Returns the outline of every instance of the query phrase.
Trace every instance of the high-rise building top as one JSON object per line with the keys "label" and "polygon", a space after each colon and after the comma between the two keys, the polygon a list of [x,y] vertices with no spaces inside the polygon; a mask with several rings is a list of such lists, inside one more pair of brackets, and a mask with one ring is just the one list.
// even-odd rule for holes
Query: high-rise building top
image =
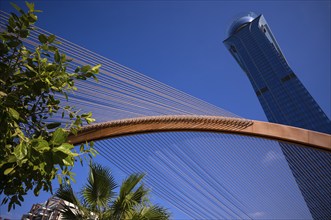
{"label": "high-rise building top", "polygon": [[331,134],[331,122],[327,116],[302,84],[294,72],[289,66],[265,19],[262,15],[255,17],[251,13],[234,21],[228,32],[229,36],[224,42],[225,45],[249,78],[269,121],[303,128]]}
{"label": "high-rise building top", "polygon": [[237,17],[232,23],[228,30],[228,35],[229,37],[236,33],[238,31],[242,28],[249,24],[257,17],[255,13],[251,12],[250,12],[238,17]]}
{"label": "high-rise building top", "polygon": [[[224,44],[247,75],[260,102],[269,121],[303,128],[326,133],[331,134],[331,121],[316,102],[300,81],[295,73],[290,67],[283,54],[263,15],[255,16],[250,13],[235,20],[229,29],[228,34],[228,38],[224,40]],[[284,143],[280,143],[281,148],[286,158],[311,214],[314,219],[331,219],[331,171],[330,167],[331,161],[331,154],[311,149],[299,149],[288,144]]]}

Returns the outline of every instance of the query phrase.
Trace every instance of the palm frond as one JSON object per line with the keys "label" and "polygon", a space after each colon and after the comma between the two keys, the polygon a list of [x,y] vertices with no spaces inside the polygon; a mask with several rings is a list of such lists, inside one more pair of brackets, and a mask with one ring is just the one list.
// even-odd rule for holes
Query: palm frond
{"label": "palm frond", "polygon": [[170,218],[170,214],[167,209],[156,205],[151,205],[148,197],[149,189],[141,182],[145,175],[140,173],[130,175],[130,176],[122,182],[118,196],[113,200],[114,195],[114,190],[117,186],[111,173],[110,169],[97,164],[91,164],[87,182],[81,191],[82,203],[78,200],[70,186],[65,186],[59,189],[55,194],[58,197],[69,202],[63,202],[61,213],[63,219],[97,219],[101,220],[106,219],[122,220],[126,219],[135,220],[166,220]]}
{"label": "palm frond", "polygon": [[84,212],[76,207],[72,207],[69,205],[63,205],[63,209],[60,211],[62,216],[61,215],[61,219],[68,220],[81,220],[88,219],[86,215],[84,215]]}
{"label": "palm frond", "polygon": [[141,204],[144,200],[145,199],[146,199],[149,193],[149,191],[143,184],[137,188],[133,193],[132,191],[132,200],[139,204]]}
{"label": "palm frond", "polygon": [[61,214],[63,219],[74,219],[72,220],[78,219],[76,220],[82,219],[86,219],[88,215],[89,217],[89,212],[80,202],[73,191],[72,187],[69,185],[65,185],[61,187],[56,191],[55,196],[61,199],[62,199],[61,205],[62,204]]}
{"label": "palm frond", "polygon": [[113,203],[112,207],[111,208],[115,219],[129,219],[132,214],[134,211],[134,207],[142,203],[142,202],[147,195],[148,194],[148,190],[142,185],[139,186],[139,184],[142,180],[145,175],[146,174],[141,174],[137,173],[139,174],[134,174],[130,175],[127,179],[124,180],[120,188],[120,192],[119,195]]}
{"label": "palm frond", "polygon": [[78,199],[75,195],[71,186],[69,185],[65,185],[61,187],[55,192],[55,196],[61,199],[69,202],[77,206],[81,206],[81,205]]}
{"label": "palm frond", "polygon": [[131,193],[134,188],[139,184],[145,175],[146,174],[142,174],[136,173],[138,174],[133,174],[128,177],[128,178],[124,180],[120,188],[120,197],[124,197],[123,198],[127,195]]}
{"label": "palm frond", "polygon": [[90,164],[90,170],[87,184],[86,184],[81,192],[85,204],[90,207],[92,211],[99,212],[103,212],[108,207],[111,200],[114,195],[114,190],[117,186],[109,168],[102,166],[98,164]]}
{"label": "palm frond", "polygon": [[170,217],[170,212],[166,209],[162,207],[157,205],[155,205],[148,207],[144,207],[139,214],[139,219],[157,220],[168,220]]}

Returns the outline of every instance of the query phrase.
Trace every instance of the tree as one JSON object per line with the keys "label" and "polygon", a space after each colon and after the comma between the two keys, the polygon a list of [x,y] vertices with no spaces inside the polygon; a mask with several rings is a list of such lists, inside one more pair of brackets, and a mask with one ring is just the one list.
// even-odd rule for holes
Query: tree
{"label": "tree", "polygon": [[98,164],[91,164],[87,183],[80,192],[82,199],[82,203],[75,195],[71,186],[65,186],[59,189],[54,195],[72,204],[77,208],[75,209],[67,205],[63,211],[64,218],[69,219],[114,219],[118,220],[127,219],[154,219],[156,220],[169,219],[170,215],[167,210],[160,206],[151,204],[148,198],[149,191],[141,182],[145,174],[133,174],[123,181],[122,185],[120,187],[119,193],[116,198],[115,196],[114,190],[117,186],[109,169]]}
{"label": "tree", "polygon": [[[8,204],[8,211],[16,204],[20,205],[28,191],[33,189],[36,196],[42,190],[52,192],[52,180],[57,177],[60,183],[74,180],[71,170],[74,165],[74,161],[78,159],[82,162],[81,155],[85,154],[90,156],[96,153],[92,145],[82,145],[77,152],[72,144],[67,143],[67,138],[70,132],[75,134],[84,123],[90,123],[94,121],[91,113],[81,114],[71,106],[62,106],[58,97],[62,95],[68,99],[68,93],[76,89],[74,80],[84,80],[91,77],[96,78],[100,65],[92,67],[88,66],[78,67],[74,73],[68,73],[67,68],[70,62],[66,55],[61,53],[55,45],[59,44],[54,35],[46,36],[42,34],[38,37],[41,44],[32,50],[25,47],[23,40],[28,37],[37,19],[36,13],[41,12],[34,9],[34,4],[27,2],[28,12],[24,11],[16,5],[12,4],[20,14],[11,13],[6,28],[0,35],[0,136],[0,194],[5,194],[1,204]],[[51,122],[55,115],[60,115],[67,123]]]}

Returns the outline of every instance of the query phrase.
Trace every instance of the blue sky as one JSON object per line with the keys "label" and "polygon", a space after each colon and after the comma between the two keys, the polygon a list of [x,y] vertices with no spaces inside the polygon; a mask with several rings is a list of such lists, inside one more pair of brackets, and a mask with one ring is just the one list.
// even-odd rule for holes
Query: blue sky
{"label": "blue sky", "polygon": [[[187,93],[246,118],[261,120],[267,120],[248,79],[221,42],[227,37],[226,31],[234,17],[240,13],[250,11],[264,15],[289,64],[299,78],[329,117],[331,116],[330,25],[330,1],[154,1],[36,1],[36,8],[44,11],[39,16],[38,26],[75,43]],[[12,215],[27,212],[31,205],[31,200],[28,200],[21,209],[15,210]],[[12,11],[9,1],[0,1],[0,9],[6,11]],[[45,199],[34,199],[34,203]],[[1,207],[1,215],[6,211]]]}

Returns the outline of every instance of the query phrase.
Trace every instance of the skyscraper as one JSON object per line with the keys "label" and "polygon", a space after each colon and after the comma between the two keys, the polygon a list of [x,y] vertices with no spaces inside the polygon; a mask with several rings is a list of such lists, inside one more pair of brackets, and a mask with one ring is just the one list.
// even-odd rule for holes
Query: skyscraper
{"label": "skyscraper", "polygon": [[[228,33],[228,38],[224,40],[224,44],[247,75],[252,85],[268,119],[271,122],[289,125],[331,134],[331,121],[322,110],[303,85],[288,64],[267,23],[263,15],[257,16],[252,12],[235,20],[230,27]],[[279,143],[311,213],[314,219],[331,219],[331,170],[330,166],[331,162],[331,154],[310,149],[299,149],[284,143]]]}

